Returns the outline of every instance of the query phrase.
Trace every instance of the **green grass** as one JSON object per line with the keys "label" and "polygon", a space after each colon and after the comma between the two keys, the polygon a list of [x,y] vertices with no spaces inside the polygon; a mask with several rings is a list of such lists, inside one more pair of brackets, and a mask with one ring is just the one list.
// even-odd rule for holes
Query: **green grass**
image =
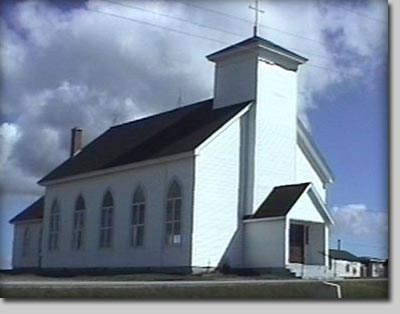
{"label": "green grass", "polygon": [[350,281],[345,281],[341,283],[343,298],[348,299],[388,299],[388,280],[382,280],[362,281],[348,280]]}
{"label": "green grass", "polygon": [[[336,292],[335,288],[327,286],[320,282],[295,282],[291,283],[262,283],[247,284],[239,283],[214,286],[194,286],[144,287],[103,287],[95,288],[91,287],[45,288],[24,288],[26,287],[1,288],[0,295],[4,298],[64,298],[77,299],[86,298],[127,299],[157,299],[161,300],[170,299],[178,300],[199,299],[238,300],[255,299],[259,300],[290,299],[294,300],[305,299],[309,300],[322,299],[336,299]],[[363,299],[368,300],[375,299],[379,299],[383,300],[388,298],[388,282],[384,280],[364,281],[351,281],[340,282],[344,299]]]}

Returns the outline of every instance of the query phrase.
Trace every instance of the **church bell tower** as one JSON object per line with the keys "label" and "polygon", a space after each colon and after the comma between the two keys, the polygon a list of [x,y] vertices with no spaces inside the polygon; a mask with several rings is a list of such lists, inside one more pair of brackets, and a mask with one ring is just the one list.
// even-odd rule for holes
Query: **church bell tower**
{"label": "church bell tower", "polygon": [[248,115],[247,128],[241,132],[246,132],[247,146],[246,185],[249,189],[246,196],[247,200],[243,206],[248,211],[255,211],[274,186],[289,184],[295,180],[297,121],[297,82],[299,66],[305,63],[307,59],[301,56],[258,36],[254,36],[248,39],[211,54],[206,57],[215,64],[214,91],[214,108],[216,109],[247,101],[252,101],[253,105]]}

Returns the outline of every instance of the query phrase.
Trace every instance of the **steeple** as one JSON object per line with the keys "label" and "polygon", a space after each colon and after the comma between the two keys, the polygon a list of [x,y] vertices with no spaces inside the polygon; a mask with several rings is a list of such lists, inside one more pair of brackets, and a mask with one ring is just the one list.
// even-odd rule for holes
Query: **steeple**
{"label": "steeple", "polygon": [[220,50],[209,55],[207,57],[208,60],[215,62],[222,60],[225,57],[241,54],[248,52],[252,52],[257,53],[261,56],[267,57],[270,61],[279,63],[283,66],[287,65],[289,69],[296,70],[299,65],[305,63],[308,59],[291,51],[268,40],[258,36],[254,36],[247,39]]}
{"label": "steeple", "polygon": [[249,100],[255,100],[257,88],[257,77],[258,69],[261,63],[266,63],[273,64],[290,71],[297,71],[298,66],[306,62],[307,58],[301,56],[266,39],[256,36],[254,36],[245,40],[218,51],[207,56],[207,59],[215,63],[214,92],[214,102],[216,108]]}
{"label": "steeple", "polygon": [[215,62],[214,95],[214,108],[219,108],[247,101],[254,103],[244,119],[241,137],[246,148],[245,157],[246,162],[242,171],[246,184],[242,199],[241,207],[251,211],[243,214],[252,214],[251,210],[255,210],[275,186],[285,185],[295,181],[296,173],[297,109],[297,69],[308,59],[258,36],[254,36],[243,41],[211,54],[207,56],[208,60]]}

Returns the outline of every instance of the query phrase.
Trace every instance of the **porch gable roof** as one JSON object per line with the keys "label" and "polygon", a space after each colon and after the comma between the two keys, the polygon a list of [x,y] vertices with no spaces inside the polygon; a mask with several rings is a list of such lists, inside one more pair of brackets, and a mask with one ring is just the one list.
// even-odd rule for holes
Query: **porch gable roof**
{"label": "porch gable roof", "polygon": [[288,185],[278,186],[274,187],[271,192],[262,203],[254,214],[245,216],[244,219],[256,219],[278,217],[284,217],[288,215],[291,210],[306,191],[312,201],[315,205],[318,211],[327,223],[331,224],[335,223],[326,206],[311,182],[304,182],[306,183]]}
{"label": "porch gable roof", "polygon": [[286,216],[290,210],[296,202],[308,187],[310,183],[303,183],[301,184],[287,185],[274,187],[274,188],[264,201],[262,203],[254,214],[249,217],[245,217],[253,219],[262,218],[279,217]]}

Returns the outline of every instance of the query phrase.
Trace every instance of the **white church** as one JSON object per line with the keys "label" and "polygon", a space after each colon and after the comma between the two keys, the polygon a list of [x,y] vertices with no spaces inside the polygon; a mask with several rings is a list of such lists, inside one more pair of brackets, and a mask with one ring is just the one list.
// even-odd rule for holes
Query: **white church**
{"label": "white church", "polygon": [[333,181],[332,173],[297,115],[298,70],[307,59],[258,36],[253,37],[206,56],[208,60],[215,63],[214,98],[134,121],[114,126],[82,148],[82,129],[72,129],[71,156],[38,182],[45,187],[45,194],[10,221],[14,226],[13,269],[72,270],[81,271],[115,269],[131,271],[159,271],[198,272],[211,269],[250,270],[257,272],[290,271],[300,275],[329,273],[328,251],[329,235],[333,221],[326,203],[327,189]]}

